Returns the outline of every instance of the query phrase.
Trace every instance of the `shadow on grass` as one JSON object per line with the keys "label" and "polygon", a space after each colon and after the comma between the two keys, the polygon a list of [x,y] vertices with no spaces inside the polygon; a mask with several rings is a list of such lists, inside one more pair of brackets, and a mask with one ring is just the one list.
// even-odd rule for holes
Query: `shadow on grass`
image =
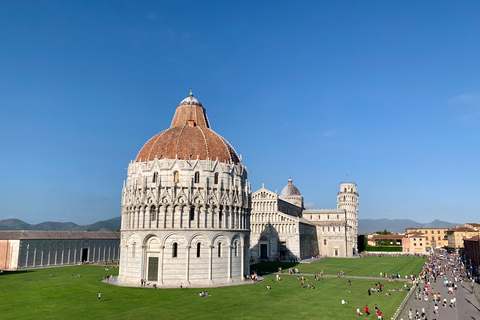
{"label": "shadow on grass", "polygon": [[263,273],[267,273],[278,272],[278,268],[281,267],[283,272],[284,269],[292,268],[296,267],[300,264],[299,263],[279,262],[261,262],[250,266],[251,271],[252,270],[256,270]]}
{"label": "shadow on grass", "polygon": [[35,270],[19,270],[17,271],[3,271],[2,275],[0,275],[0,278],[4,276],[7,276],[17,274],[30,273],[34,271]]}

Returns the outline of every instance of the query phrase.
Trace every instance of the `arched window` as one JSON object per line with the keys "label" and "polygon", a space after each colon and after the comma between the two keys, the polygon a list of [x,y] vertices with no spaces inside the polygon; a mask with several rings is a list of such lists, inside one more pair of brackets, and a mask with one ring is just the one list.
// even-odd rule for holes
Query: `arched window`
{"label": "arched window", "polygon": [[194,179],[194,183],[199,183],[200,181],[200,174],[199,172],[195,172]]}
{"label": "arched window", "polygon": [[219,241],[218,246],[218,257],[221,257],[221,245],[222,245]]}
{"label": "arched window", "polygon": [[156,221],[156,207],[154,206],[153,205],[150,209],[150,217],[151,221]]}
{"label": "arched window", "polygon": [[154,183],[156,183],[158,179],[158,172],[155,172],[153,176],[152,181]]}
{"label": "arched window", "polygon": [[192,206],[190,209],[190,221],[194,220],[195,216],[195,207]]}
{"label": "arched window", "polygon": [[327,245],[327,241],[328,240],[324,239],[324,245]]}
{"label": "arched window", "polygon": [[197,243],[197,250],[196,255],[198,259],[200,257],[201,247],[201,243],[199,243],[201,242]]}
{"label": "arched window", "polygon": [[178,254],[178,243],[174,242],[172,246],[172,258],[176,258]]}
{"label": "arched window", "polygon": [[178,183],[179,181],[179,173],[180,172],[176,171],[173,173],[174,183]]}
{"label": "arched window", "polygon": [[235,241],[234,246],[234,256],[237,257],[238,257],[238,241]]}
{"label": "arched window", "polygon": [[217,173],[219,172],[215,173],[214,178],[214,184],[218,184],[219,177],[219,173]]}

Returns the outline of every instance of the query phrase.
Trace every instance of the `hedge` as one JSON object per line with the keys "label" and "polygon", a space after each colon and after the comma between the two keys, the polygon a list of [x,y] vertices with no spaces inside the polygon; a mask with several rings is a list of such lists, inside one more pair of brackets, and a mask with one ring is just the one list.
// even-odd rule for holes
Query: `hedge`
{"label": "hedge", "polygon": [[366,246],[365,251],[378,251],[395,252],[402,252],[402,247],[384,246]]}

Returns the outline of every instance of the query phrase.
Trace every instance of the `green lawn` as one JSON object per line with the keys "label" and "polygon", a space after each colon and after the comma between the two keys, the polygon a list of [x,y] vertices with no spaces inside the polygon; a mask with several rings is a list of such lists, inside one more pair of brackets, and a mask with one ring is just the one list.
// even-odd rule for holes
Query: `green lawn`
{"label": "green lawn", "polygon": [[316,263],[309,264],[289,263],[267,262],[257,264],[251,267],[260,271],[272,272],[278,270],[278,267],[282,267],[282,272],[288,273],[288,268],[296,267],[301,273],[319,274],[322,269],[325,274],[335,275],[339,274],[342,269],[347,276],[372,276],[373,272],[377,277],[380,276],[380,272],[389,274],[396,273],[403,277],[412,274],[419,274],[425,264],[426,258],[412,257],[387,257],[367,256],[359,259],[349,258],[326,258]]}
{"label": "green lawn", "polygon": [[[348,279],[340,278],[324,278],[324,283],[313,281],[313,277],[307,277],[309,283],[315,283],[316,290],[302,289],[297,277],[284,274],[281,282],[272,282],[273,276],[267,276],[267,280],[259,284],[219,288],[207,288],[212,297],[198,297],[198,292],[203,289],[161,289],[116,287],[98,281],[105,275],[116,275],[117,269],[105,271],[104,267],[87,265],[13,272],[7,272],[0,277],[1,319],[141,319],[145,317],[168,319],[356,319],[356,306],[363,308],[367,303],[373,308],[375,302],[384,311],[385,319],[390,318],[407,293],[395,291],[390,297],[379,293],[368,296],[367,289],[372,283],[372,279],[351,279],[352,285],[348,286]],[[424,260],[412,258],[405,260],[401,258],[369,257],[360,259],[328,259],[316,264],[303,264],[299,266],[300,271],[321,269],[338,272],[341,267],[347,274],[354,274],[354,271],[371,273],[368,266],[377,265],[389,270],[397,268],[404,271],[407,265],[422,265]],[[385,290],[402,287],[404,283],[384,281]],[[102,302],[97,301],[98,290],[102,292]],[[267,284],[271,285],[272,290],[264,289]],[[342,298],[350,304],[341,305]],[[70,278],[80,273],[82,277]]]}

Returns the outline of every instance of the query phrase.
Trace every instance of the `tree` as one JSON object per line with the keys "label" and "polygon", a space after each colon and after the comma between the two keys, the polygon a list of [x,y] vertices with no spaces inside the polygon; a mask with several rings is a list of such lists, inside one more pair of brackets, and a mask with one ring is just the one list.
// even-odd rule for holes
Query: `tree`
{"label": "tree", "polygon": [[384,231],[377,231],[376,234],[385,235],[389,235],[393,234],[385,229]]}

